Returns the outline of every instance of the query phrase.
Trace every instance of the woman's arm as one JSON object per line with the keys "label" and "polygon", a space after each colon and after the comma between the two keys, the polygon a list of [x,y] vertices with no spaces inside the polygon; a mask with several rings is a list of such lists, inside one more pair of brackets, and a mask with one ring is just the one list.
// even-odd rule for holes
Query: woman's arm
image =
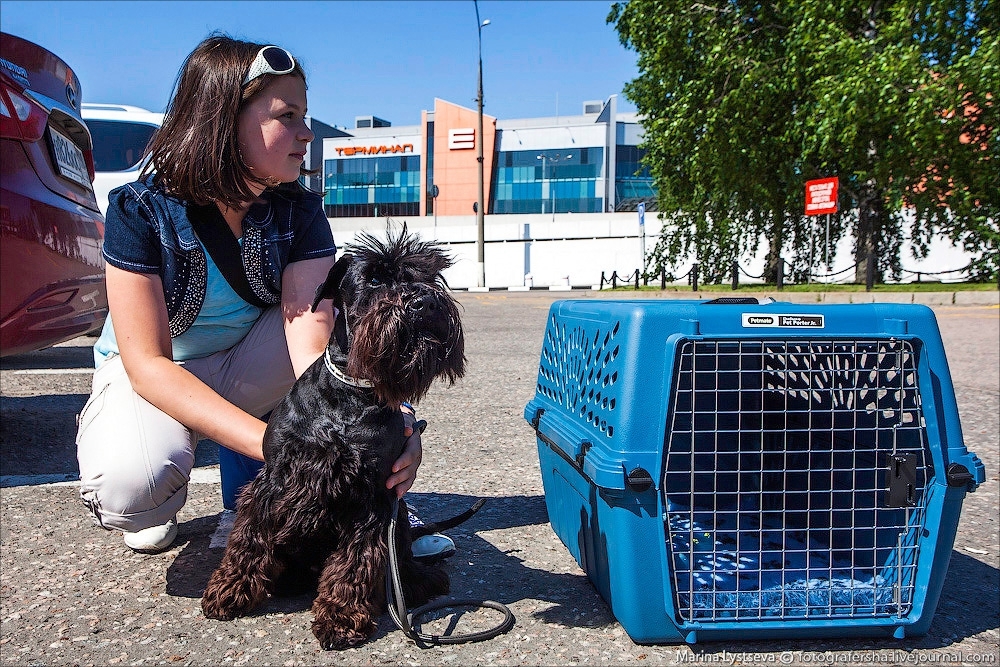
{"label": "woman's arm", "polygon": [[230,403],[188,371],[173,362],[168,318],[161,280],[157,275],[132,273],[107,264],[106,269],[108,300],[116,337],[124,366],[134,390],[147,401],[193,430],[232,450],[258,460],[263,460],[262,445],[265,423]]}
{"label": "woman's arm", "polygon": [[292,262],[286,267],[282,276],[282,307],[286,340],[294,373],[297,378],[324,352],[333,329],[334,320],[332,303],[327,300],[321,301],[314,313],[310,311],[317,287],[324,282],[335,261],[334,256]]}

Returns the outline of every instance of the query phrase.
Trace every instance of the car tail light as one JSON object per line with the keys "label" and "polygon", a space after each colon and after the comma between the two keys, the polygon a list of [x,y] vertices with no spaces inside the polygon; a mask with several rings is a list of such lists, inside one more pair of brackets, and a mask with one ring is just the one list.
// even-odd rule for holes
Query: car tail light
{"label": "car tail light", "polygon": [[91,182],[92,184],[94,180],[96,175],[95,163],[93,157],[93,152],[94,151],[90,150],[83,151],[87,167],[88,173]]}
{"label": "car tail light", "polygon": [[0,137],[5,138],[21,139],[33,142],[42,138],[47,124],[48,112],[36,102],[20,92],[3,82],[0,86]]}

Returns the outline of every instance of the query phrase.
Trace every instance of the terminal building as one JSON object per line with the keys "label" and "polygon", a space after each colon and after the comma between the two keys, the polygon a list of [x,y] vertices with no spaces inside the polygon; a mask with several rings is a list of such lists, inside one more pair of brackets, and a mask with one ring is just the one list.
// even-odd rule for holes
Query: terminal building
{"label": "terminal building", "polygon": [[478,112],[437,98],[433,110],[421,111],[419,125],[398,125],[374,115],[356,117],[355,126],[323,139],[323,186],[325,209],[339,245],[349,241],[359,230],[382,231],[389,219],[448,246],[457,263],[445,276],[453,287],[476,286],[478,173],[477,144],[482,141],[484,172],[486,282],[488,287],[590,286],[599,282],[601,271],[633,271],[643,261],[637,211],[641,202],[646,210],[655,210],[653,180],[640,163],[642,128],[635,113],[617,113],[615,95],[606,100],[583,103],[580,115],[506,120],[483,114],[484,137],[477,137]]}
{"label": "terminal building", "polygon": [[484,138],[476,137],[477,112],[436,98],[434,110],[421,112],[420,125],[396,126],[376,116],[359,116],[348,135],[323,139],[325,209],[329,218],[447,216],[473,214],[477,196],[477,142],[483,141],[486,214],[606,213],[636,210],[641,201],[651,206],[655,199],[651,178],[640,163],[642,130],[635,113],[617,114],[615,95],[605,102],[584,102],[581,115],[546,118],[500,120],[484,115]]}

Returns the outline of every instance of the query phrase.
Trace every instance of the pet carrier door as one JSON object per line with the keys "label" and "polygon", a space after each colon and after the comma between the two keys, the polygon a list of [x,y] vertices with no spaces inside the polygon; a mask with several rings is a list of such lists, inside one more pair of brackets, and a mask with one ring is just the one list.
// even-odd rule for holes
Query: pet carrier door
{"label": "pet carrier door", "polygon": [[[916,536],[924,529],[924,485],[933,472],[927,450],[911,342],[887,339],[850,341],[720,340],[685,341],[678,349],[675,398],[667,437],[664,485],[668,540],[677,609],[682,620],[905,617],[912,602],[918,555]],[[895,491],[903,478],[904,494]]]}

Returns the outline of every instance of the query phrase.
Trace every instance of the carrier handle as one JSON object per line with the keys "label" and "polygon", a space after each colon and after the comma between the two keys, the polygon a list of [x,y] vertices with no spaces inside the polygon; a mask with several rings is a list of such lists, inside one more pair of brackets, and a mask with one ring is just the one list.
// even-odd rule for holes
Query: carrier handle
{"label": "carrier handle", "polygon": [[755,297],[720,297],[703,303],[706,305],[721,305],[725,304],[736,305],[764,305],[774,303],[774,299],[770,297],[766,297],[762,300]]}

